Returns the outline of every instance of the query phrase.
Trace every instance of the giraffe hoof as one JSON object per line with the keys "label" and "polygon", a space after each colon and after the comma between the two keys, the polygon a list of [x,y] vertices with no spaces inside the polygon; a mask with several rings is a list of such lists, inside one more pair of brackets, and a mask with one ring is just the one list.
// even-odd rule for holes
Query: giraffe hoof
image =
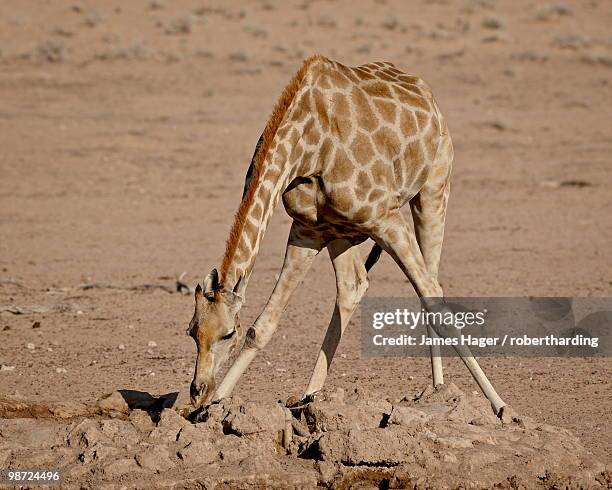
{"label": "giraffe hoof", "polygon": [[[517,423],[520,418],[517,412],[513,408],[508,405],[505,405],[499,409],[496,414],[499,419],[502,423],[502,424],[507,425],[513,423]],[[495,413],[495,408],[494,411]]]}
{"label": "giraffe hoof", "polygon": [[288,398],[285,405],[288,408],[293,409],[297,409],[302,408],[306,405],[313,402],[316,398],[317,392],[311,394],[305,395],[301,398],[295,395]]}
{"label": "giraffe hoof", "polygon": [[515,424],[524,429],[535,429],[538,425],[530,418],[526,416],[521,415],[510,406],[506,405],[499,410],[498,417],[504,425]]}
{"label": "giraffe hoof", "polygon": [[286,400],[285,405],[286,407],[291,408],[296,406],[300,404],[301,399],[300,397],[296,395],[292,395]]}

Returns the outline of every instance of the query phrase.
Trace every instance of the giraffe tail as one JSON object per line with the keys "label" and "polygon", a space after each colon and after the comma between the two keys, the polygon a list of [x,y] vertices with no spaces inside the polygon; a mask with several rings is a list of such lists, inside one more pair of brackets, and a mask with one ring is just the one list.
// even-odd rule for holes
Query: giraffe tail
{"label": "giraffe tail", "polygon": [[372,268],[379,259],[382,253],[382,248],[378,244],[374,244],[374,245],[369,253],[365,263],[365,268],[367,273]]}

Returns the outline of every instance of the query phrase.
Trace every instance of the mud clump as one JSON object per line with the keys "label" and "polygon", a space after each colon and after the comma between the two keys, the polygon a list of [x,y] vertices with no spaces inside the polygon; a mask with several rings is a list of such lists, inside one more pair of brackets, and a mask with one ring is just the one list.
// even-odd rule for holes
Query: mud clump
{"label": "mud clump", "polygon": [[148,411],[145,401],[122,401],[114,394],[97,403],[97,409],[75,411],[72,418],[50,417],[38,418],[36,410],[22,410],[22,417],[0,419],[0,457],[5,468],[57,467],[64,471],[66,486],[172,487],[177,488],[226,486],[275,488],[344,487],[368,485],[394,487],[445,487],[466,486],[511,488],[540,486],[549,487],[606,487],[610,482],[609,474],[569,431],[515,415],[503,422],[493,415],[485,399],[479,394],[467,395],[451,384],[436,390],[427,389],[418,398],[391,401],[370,393],[346,393],[341,390],[321,392],[310,402],[288,409],[278,404],[263,405],[244,401],[237,397],[222,400],[199,414],[196,424],[184,418],[174,406],[164,408],[164,399],[153,398]]}

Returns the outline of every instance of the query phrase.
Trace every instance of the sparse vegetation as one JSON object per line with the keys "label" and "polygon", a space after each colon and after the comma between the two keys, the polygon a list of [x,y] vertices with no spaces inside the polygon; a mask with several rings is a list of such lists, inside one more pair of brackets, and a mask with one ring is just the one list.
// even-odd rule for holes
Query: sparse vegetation
{"label": "sparse vegetation", "polygon": [[249,60],[249,56],[244,52],[240,51],[236,51],[229,54],[228,58],[230,61],[243,63],[248,61]]}
{"label": "sparse vegetation", "polygon": [[590,46],[591,42],[587,39],[580,35],[574,34],[565,34],[554,37],[552,41],[552,45],[560,49],[569,50],[577,50],[588,47]]}
{"label": "sparse vegetation", "polygon": [[538,21],[546,22],[558,19],[559,18],[573,15],[573,10],[569,7],[563,4],[556,4],[554,5],[548,5],[541,7],[536,11],[535,18]]}
{"label": "sparse vegetation", "polygon": [[498,17],[492,16],[485,16],[482,21],[482,25],[484,28],[491,29],[495,29],[495,30],[504,28],[505,26],[504,22],[500,19]]}
{"label": "sparse vegetation", "polygon": [[163,25],[164,33],[168,35],[183,35],[188,34],[192,31],[193,25],[193,20],[191,16],[187,15],[185,16],[177,17],[168,21]]}
{"label": "sparse vegetation", "polygon": [[63,44],[52,40],[48,40],[38,45],[30,51],[21,54],[21,58],[38,62],[43,62],[56,63],[65,62],[68,58],[68,50]]}

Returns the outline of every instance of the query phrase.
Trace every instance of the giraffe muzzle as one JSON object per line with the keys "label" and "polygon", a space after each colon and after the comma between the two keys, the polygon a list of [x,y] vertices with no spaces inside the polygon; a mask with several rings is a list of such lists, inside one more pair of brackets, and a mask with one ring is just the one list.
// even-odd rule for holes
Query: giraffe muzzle
{"label": "giraffe muzzle", "polygon": [[212,386],[208,383],[204,382],[200,383],[193,380],[190,386],[190,394],[191,404],[196,408],[200,407],[209,398],[210,392],[209,386]]}

